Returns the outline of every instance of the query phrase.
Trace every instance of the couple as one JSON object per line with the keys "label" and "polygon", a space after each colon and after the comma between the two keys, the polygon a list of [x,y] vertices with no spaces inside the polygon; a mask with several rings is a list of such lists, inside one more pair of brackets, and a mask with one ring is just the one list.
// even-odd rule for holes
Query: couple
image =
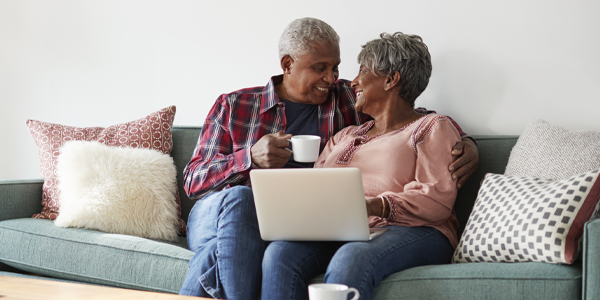
{"label": "couple", "polygon": [[[364,45],[358,57],[360,68],[358,76],[351,82],[337,78],[340,56],[338,35],[327,23],[313,18],[304,18],[290,22],[279,40],[279,53],[283,75],[272,77],[265,87],[248,88],[220,96],[207,117],[191,160],[184,172],[186,193],[193,199],[198,199],[188,218],[188,248],[195,252],[181,294],[228,299],[294,299],[306,299],[307,280],[325,271],[325,282],[346,284],[359,290],[362,299],[370,299],[374,288],[388,275],[414,266],[448,263],[458,242],[456,234],[457,223],[453,208],[457,190],[475,170],[478,163],[477,147],[452,119],[420,108],[414,110],[414,102],[427,86],[432,69],[430,55],[420,37],[400,33],[386,34]],[[357,167],[361,169],[370,227],[385,227],[391,230],[370,242],[265,242],[260,237],[249,179],[250,169],[258,168],[309,167],[313,165],[295,162],[286,148],[292,135],[321,135],[321,154],[314,167]]]}

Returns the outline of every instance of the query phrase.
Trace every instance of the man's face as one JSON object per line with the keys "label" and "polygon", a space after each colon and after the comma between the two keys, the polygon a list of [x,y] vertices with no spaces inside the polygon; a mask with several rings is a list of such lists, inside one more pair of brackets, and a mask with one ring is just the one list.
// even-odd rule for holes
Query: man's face
{"label": "man's face", "polygon": [[307,54],[292,62],[286,79],[286,92],[288,97],[293,99],[286,99],[294,102],[308,104],[321,104],[326,101],[332,85],[339,77],[338,67],[341,61],[339,48],[338,44],[327,43],[323,44],[315,44],[313,53]]}

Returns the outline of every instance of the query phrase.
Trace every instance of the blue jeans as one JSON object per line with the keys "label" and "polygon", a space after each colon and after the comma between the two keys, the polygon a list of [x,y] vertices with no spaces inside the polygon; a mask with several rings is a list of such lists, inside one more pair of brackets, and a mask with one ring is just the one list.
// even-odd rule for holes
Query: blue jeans
{"label": "blue jeans", "polygon": [[262,240],[259,232],[252,192],[250,188],[242,186],[238,186],[219,192],[213,193],[196,202],[189,215],[187,237],[189,249],[195,253],[189,264],[189,270],[185,281],[180,291],[180,295],[186,295],[208,297],[224,299],[247,299],[256,300],[259,294],[261,279],[261,263],[267,243]]}
{"label": "blue jeans", "polygon": [[388,226],[389,230],[372,241],[360,242],[298,242],[280,241],[270,243],[266,250],[262,264],[263,272],[261,299],[295,299],[302,300],[307,299],[307,280],[325,271],[325,283],[340,283],[357,289],[360,293],[360,300],[367,300],[371,298],[374,289],[384,278],[393,273],[416,266],[450,263],[454,250],[447,237],[436,229],[429,227],[418,227]]}

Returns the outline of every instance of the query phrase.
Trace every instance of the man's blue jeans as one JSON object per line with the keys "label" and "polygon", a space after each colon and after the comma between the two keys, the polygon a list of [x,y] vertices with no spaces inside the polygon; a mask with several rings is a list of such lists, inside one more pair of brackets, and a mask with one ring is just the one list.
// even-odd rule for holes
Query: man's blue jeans
{"label": "man's blue jeans", "polygon": [[250,188],[243,186],[237,186],[223,191],[213,193],[196,202],[188,218],[187,240],[189,249],[195,253],[189,264],[189,270],[185,281],[179,294],[226,299],[246,299],[257,300],[261,282],[261,263],[267,243],[262,240],[260,236],[252,192]]}
{"label": "man's blue jeans", "polygon": [[454,250],[447,237],[436,229],[429,227],[419,227],[387,226],[390,230],[373,240],[364,242],[295,242],[279,241],[270,243],[265,252],[262,266],[263,272],[261,299],[293,299],[302,300],[307,299],[307,283],[309,279],[325,271],[325,283],[340,283],[357,289],[360,293],[360,300],[367,300],[371,298],[374,289],[384,278],[393,273],[416,266],[449,263]]}

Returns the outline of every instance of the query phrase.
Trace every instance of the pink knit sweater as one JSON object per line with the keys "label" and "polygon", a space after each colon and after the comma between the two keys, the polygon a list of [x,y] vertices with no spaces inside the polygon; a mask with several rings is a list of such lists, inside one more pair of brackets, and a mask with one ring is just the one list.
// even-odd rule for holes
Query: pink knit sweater
{"label": "pink knit sweater", "polygon": [[369,227],[375,227],[391,225],[414,226],[428,226],[436,228],[446,235],[454,247],[458,245],[457,232],[458,224],[453,207],[457,192],[456,182],[452,180],[448,167],[453,160],[451,149],[460,139],[460,135],[447,117],[434,114],[428,114],[399,130],[375,137],[369,137],[364,134],[373,126],[373,120],[360,126],[348,126],[331,138],[315,164],[315,168],[357,167],[361,169],[365,198],[383,197],[390,203],[391,213],[387,219],[373,216],[369,216]]}

